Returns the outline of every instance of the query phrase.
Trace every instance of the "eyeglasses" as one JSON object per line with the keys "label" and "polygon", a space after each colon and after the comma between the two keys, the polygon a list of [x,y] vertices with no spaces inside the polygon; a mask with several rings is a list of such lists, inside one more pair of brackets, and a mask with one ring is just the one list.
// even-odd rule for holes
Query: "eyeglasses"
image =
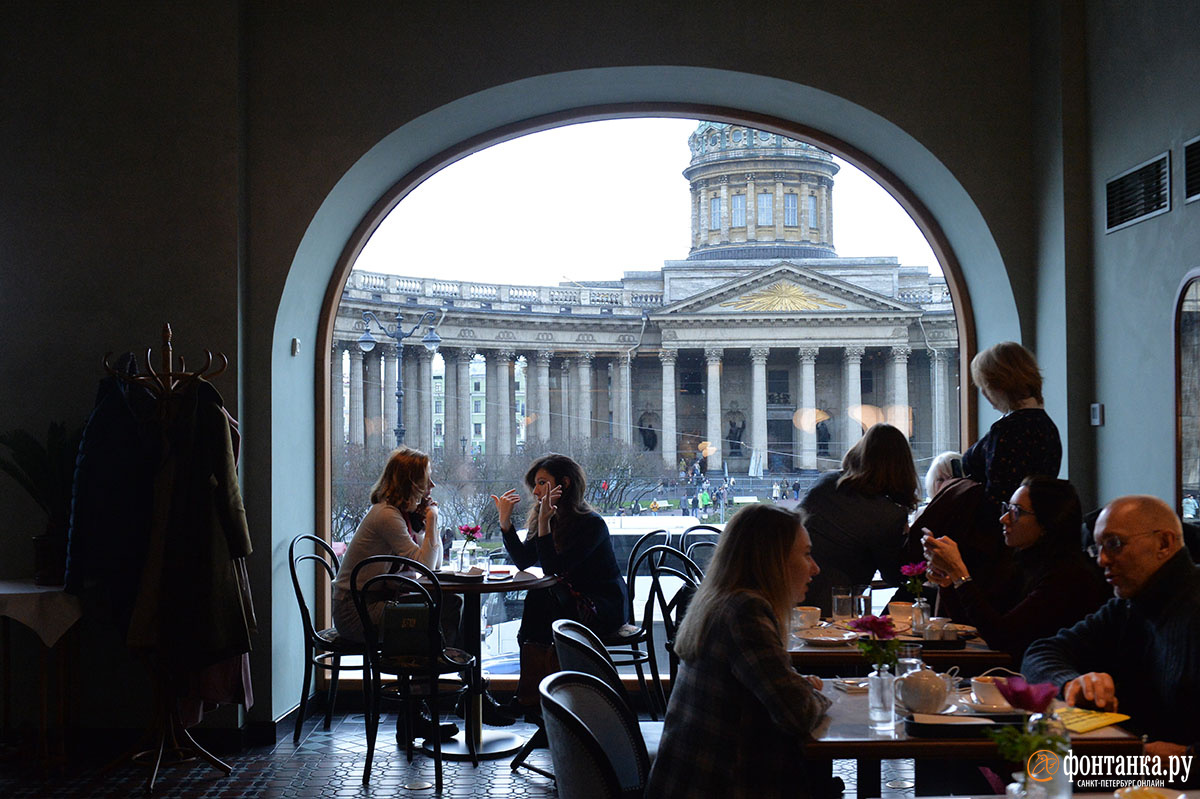
{"label": "eyeglasses", "polygon": [[1031,510],[1010,502],[1002,502],[1001,507],[1005,513],[1011,516],[1013,523],[1017,523],[1024,514],[1036,518],[1036,514]]}
{"label": "eyeglasses", "polygon": [[1156,530],[1150,530],[1128,536],[1124,538],[1115,535],[1107,536],[1100,540],[1098,544],[1094,544],[1087,547],[1086,552],[1091,558],[1098,558],[1102,551],[1112,557],[1117,557],[1127,545],[1130,539],[1153,534],[1160,531]]}

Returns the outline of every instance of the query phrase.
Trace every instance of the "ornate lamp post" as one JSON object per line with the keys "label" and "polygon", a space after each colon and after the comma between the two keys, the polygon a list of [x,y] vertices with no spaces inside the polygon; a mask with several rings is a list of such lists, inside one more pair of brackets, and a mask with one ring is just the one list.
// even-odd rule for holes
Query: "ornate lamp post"
{"label": "ornate lamp post", "polygon": [[465,454],[467,442],[467,438],[463,435],[460,439],[461,453],[465,458]]}
{"label": "ornate lamp post", "polygon": [[432,309],[424,312],[417,322],[406,332],[402,332],[402,313],[396,312],[395,325],[389,328],[382,323],[373,312],[367,311],[362,314],[366,329],[358,341],[359,348],[365,353],[370,352],[377,343],[370,331],[370,323],[374,321],[384,335],[396,341],[398,358],[396,396],[397,410],[396,443],[398,447],[403,445],[406,433],[403,418],[403,340],[411,336],[423,325],[428,325],[428,330],[420,341],[430,353],[436,352],[441,340],[435,329],[437,325],[431,324],[436,314]]}

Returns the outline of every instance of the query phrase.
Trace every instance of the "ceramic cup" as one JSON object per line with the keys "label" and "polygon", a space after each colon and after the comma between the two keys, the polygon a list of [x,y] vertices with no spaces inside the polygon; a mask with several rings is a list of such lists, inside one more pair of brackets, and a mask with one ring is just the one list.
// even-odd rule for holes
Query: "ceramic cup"
{"label": "ceramic cup", "polygon": [[813,628],[819,624],[821,617],[821,611],[819,607],[811,606],[795,606],[792,611],[792,627],[793,631],[803,630]]}
{"label": "ceramic cup", "polygon": [[947,617],[934,617],[929,620],[923,636],[927,640],[943,640],[952,639],[955,635],[954,629],[947,626],[951,623],[951,619]]}
{"label": "ceramic cup", "polygon": [[912,619],[912,603],[908,602],[890,602],[887,607],[888,613],[895,622],[899,622],[910,623]]}
{"label": "ceramic cup", "polygon": [[1006,704],[1006,700],[996,685],[997,680],[1005,678],[986,675],[971,678],[972,697],[975,702],[982,705],[1001,705]]}

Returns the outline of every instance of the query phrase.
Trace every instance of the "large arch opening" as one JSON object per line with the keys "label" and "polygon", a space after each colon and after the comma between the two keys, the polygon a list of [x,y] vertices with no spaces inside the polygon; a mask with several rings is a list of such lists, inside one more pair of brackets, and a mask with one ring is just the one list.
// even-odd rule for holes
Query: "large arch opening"
{"label": "large arch opening", "polygon": [[[277,317],[271,378],[273,485],[313,486],[312,502],[277,496],[271,500],[277,546],[296,528],[327,528],[330,515],[328,410],[332,312],[356,256],[375,226],[413,187],[444,166],[496,142],[572,122],[644,115],[689,117],[741,124],[786,135],[831,151],[863,170],[892,193],[929,239],[959,308],[960,358],[969,358],[977,339],[1019,338],[1017,309],[998,250],[979,211],[959,183],[926,148],[886,120],[853,103],[801,85],[753,75],[690,68],[620,68],[544,76],[488,90],[436,110],[400,128],[365,154],[334,188],[311,223],[293,261]],[[309,369],[292,360],[296,330],[309,331],[317,344],[315,361]],[[963,437],[973,437],[976,415],[969,392],[963,392],[961,411]],[[273,679],[279,686],[291,684],[296,677],[277,667]],[[987,303],[973,308],[970,295],[989,297]]]}

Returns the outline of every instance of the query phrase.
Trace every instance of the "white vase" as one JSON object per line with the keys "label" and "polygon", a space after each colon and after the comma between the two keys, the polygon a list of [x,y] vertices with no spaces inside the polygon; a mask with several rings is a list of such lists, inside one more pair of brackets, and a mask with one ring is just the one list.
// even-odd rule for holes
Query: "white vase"
{"label": "white vase", "polygon": [[[1048,780],[1039,781],[1029,778],[1028,783],[1036,783],[1048,799],[1067,799],[1072,796],[1072,782],[1065,773],[1064,764],[1066,756],[1070,754],[1070,737],[1066,726],[1053,710],[1048,710],[1044,713],[1031,715],[1027,721],[1026,728],[1028,732],[1059,739],[1058,747],[1061,751],[1041,755],[1049,764],[1048,775],[1039,771],[1038,777],[1050,776]],[[1027,763],[1027,771],[1030,767],[1037,768],[1038,763],[1031,766]]]}
{"label": "white vase", "polygon": [[1013,772],[1011,776],[1014,781],[1006,786],[1006,799],[1047,799],[1046,790],[1042,784],[1030,780],[1025,772]]}
{"label": "white vase", "polygon": [[891,672],[888,664],[878,664],[876,670],[871,672],[868,676],[868,686],[869,716],[872,727],[879,729],[891,729],[894,725],[895,692],[894,687],[895,676]]}

